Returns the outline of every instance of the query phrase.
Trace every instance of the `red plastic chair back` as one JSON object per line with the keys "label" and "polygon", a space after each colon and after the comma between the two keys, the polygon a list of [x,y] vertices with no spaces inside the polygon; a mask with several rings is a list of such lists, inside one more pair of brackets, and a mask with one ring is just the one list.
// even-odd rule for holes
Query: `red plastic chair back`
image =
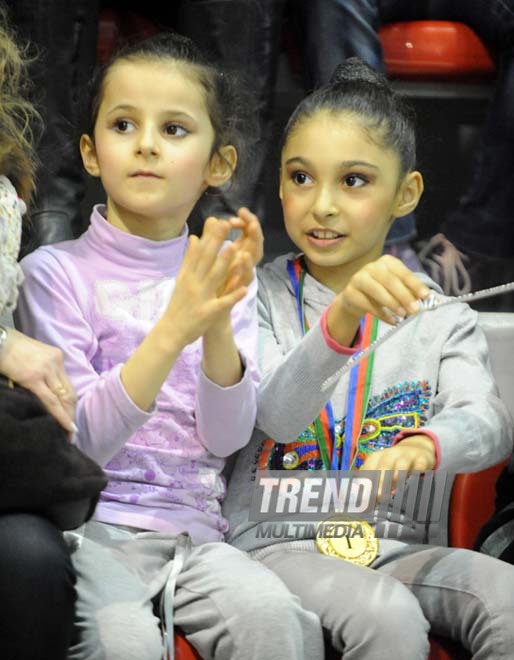
{"label": "red plastic chair back", "polygon": [[450,640],[430,635],[430,651],[428,660],[470,660],[471,655],[462,648],[461,646]]}
{"label": "red plastic chair back", "polygon": [[470,27],[462,23],[446,21],[412,21],[386,24],[380,30],[379,35],[383,46],[386,69],[389,76],[404,78],[454,78],[489,77],[495,74],[495,65],[483,43]]}
{"label": "red plastic chair back", "polygon": [[174,654],[175,660],[202,660],[198,654],[194,648],[189,644],[181,632],[176,630],[174,633]]}
{"label": "red plastic chair back", "polygon": [[495,488],[496,482],[501,472],[509,461],[505,461],[481,472],[456,475],[451,494],[449,516],[449,546],[471,549],[481,528],[494,513]]}

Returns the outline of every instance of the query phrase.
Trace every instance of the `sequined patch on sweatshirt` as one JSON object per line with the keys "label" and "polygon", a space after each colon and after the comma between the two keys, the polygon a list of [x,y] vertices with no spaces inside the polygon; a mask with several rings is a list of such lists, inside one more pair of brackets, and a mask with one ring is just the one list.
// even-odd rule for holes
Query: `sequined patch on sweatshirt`
{"label": "sequined patch on sweatshirt", "polygon": [[[431,389],[427,381],[406,381],[387,389],[379,395],[370,398],[358,443],[357,455],[355,461],[355,467],[360,468],[368,454],[390,447],[394,439],[401,431],[419,428],[426,425]],[[296,469],[315,470],[323,468],[315,431],[314,424],[310,424],[295,441],[286,444],[276,443],[271,439],[264,440],[261,449],[256,455],[256,467],[261,470],[268,469],[279,470],[287,467]],[[339,454],[344,443],[345,418],[335,421],[336,448]]]}

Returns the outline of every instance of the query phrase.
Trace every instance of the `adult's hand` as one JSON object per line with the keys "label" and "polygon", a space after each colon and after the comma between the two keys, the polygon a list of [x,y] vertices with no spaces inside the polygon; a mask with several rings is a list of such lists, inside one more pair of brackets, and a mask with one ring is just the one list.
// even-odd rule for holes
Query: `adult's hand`
{"label": "adult's hand", "polygon": [[27,336],[12,328],[7,328],[7,337],[0,350],[0,372],[20,385],[33,392],[40,400],[46,408],[65,429],[72,433],[77,430],[73,421],[77,397],[74,389],[65,372],[63,354],[61,350],[38,341]]}

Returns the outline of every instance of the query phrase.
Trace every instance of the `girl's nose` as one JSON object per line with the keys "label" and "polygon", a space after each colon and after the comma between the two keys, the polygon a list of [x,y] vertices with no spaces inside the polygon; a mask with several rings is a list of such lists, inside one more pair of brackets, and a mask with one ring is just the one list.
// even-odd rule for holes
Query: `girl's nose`
{"label": "girl's nose", "polygon": [[313,205],[313,214],[317,220],[322,220],[325,218],[332,217],[338,215],[339,211],[334,192],[329,186],[324,186],[320,188]]}
{"label": "girl's nose", "polygon": [[158,154],[158,136],[155,130],[152,126],[145,126],[141,128],[137,145],[137,152],[145,156]]}

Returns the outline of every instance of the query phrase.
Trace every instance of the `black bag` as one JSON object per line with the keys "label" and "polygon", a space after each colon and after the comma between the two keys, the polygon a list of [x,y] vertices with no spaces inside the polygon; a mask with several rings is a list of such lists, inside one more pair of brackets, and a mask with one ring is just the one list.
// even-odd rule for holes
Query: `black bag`
{"label": "black bag", "polygon": [[101,491],[107,484],[106,475],[100,467],[70,442],[67,432],[47,411],[34,394],[0,376],[0,514],[12,512],[27,512],[39,514],[48,518],[62,530],[74,529],[84,523],[92,516]]}

